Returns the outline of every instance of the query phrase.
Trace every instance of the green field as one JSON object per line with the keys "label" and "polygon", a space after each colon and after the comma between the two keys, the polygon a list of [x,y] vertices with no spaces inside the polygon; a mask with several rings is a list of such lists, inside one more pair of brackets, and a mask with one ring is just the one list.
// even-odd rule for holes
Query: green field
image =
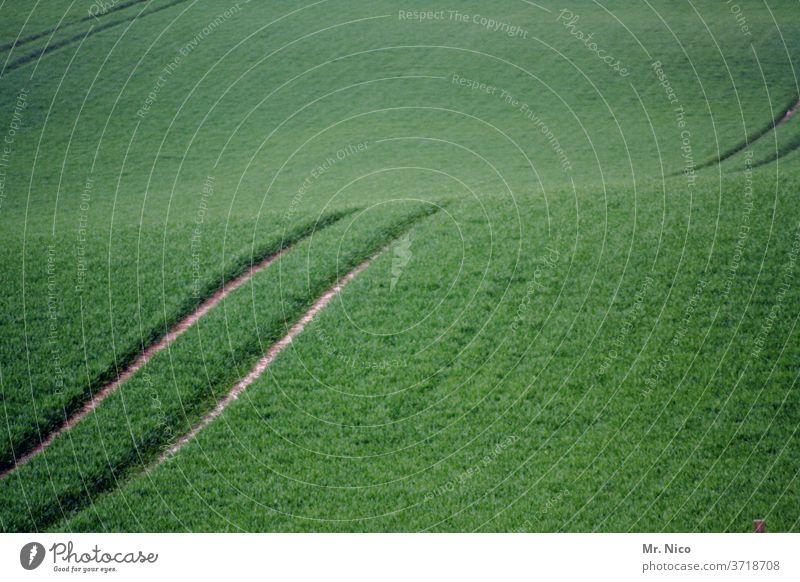
{"label": "green field", "polygon": [[[0,257],[5,291],[0,298],[0,531],[752,531],[754,518],[766,518],[769,531],[800,531],[800,328],[800,109],[800,38],[797,3],[658,2],[459,2],[457,7],[426,3],[151,0],[12,2],[0,4],[0,140]],[[282,250],[280,257],[222,300],[76,422],[70,420],[140,355],[236,276]],[[195,428],[325,292],[369,258],[373,258],[245,390],[196,435]]]}

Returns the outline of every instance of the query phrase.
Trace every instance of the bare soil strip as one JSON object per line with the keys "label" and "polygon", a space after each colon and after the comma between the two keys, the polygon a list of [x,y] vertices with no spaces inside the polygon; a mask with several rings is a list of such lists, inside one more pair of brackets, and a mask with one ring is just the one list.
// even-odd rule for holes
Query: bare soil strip
{"label": "bare soil strip", "polygon": [[702,169],[716,164],[720,164],[733,156],[751,146],[766,135],[776,130],[781,125],[788,121],[800,107],[800,97],[796,102],[788,107],[784,112],[778,116],[768,125],[762,128],[753,134],[746,137],[744,141],[731,148],[717,158],[712,159],[697,166],[696,169]]}
{"label": "bare soil strip", "polygon": [[80,409],[69,417],[61,427],[48,434],[38,445],[15,460],[15,464],[0,471],[1,479],[45,449],[60,435],[68,430],[91,412],[110,394],[135,373],[155,355],[165,349],[202,317],[222,301],[225,297],[251,279],[255,274],[269,266],[287,252],[291,247],[286,247],[254,264],[243,273],[224,283],[222,287],[215,292],[188,315],[172,327],[169,332],[155,343],[149,346],[125,369],[112,381],[93,394],[92,398]]}
{"label": "bare soil strip", "polygon": [[148,472],[173,455],[181,448],[195,437],[197,433],[218,417],[228,405],[239,397],[272,363],[283,350],[289,346],[292,342],[325,306],[351,281],[369,265],[379,255],[375,255],[367,259],[345,275],[334,286],[319,297],[305,314],[291,327],[286,335],[270,347],[266,354],[257,362],[250,372],[239,381],[217,405],[196,424],[188,433],[183,436],[161,455],[156,463],[149,468]]}
{"label": "bare soil strip", "polygon": [[800,98],[798,98],[798,101],[786,111],[784,115],[777,125],[779,125],[788,121],[797,111],[800,107]]}

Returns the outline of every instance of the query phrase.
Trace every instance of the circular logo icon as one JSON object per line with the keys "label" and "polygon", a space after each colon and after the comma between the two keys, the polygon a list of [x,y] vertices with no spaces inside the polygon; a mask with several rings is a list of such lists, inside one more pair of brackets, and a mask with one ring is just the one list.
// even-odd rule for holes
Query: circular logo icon
{"label": "circular logo icon", "polygon": [[27,570],[34,570],[42,563],[45,557],[45,549],[43,545],[37,542],[30,542],[23,546],[20,552],[20,562],[23,568]]}

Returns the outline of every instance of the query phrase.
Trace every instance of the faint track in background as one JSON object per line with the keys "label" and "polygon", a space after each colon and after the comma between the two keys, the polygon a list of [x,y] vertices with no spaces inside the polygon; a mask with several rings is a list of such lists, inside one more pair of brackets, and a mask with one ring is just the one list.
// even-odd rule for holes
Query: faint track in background
{"label": "faint track in background", "polygon": [[90,26],[87,30],[69,37],[52,43],[48,43],[43,47],[24,55],[9,63],[2,72],[2,75],[8,73],[53,52],[81,41],[84,39],[109,29],[156,13],[176,5],[188,1],[186,0],[173,0],[173,1],[148,11],[144,10],[137,14],[110,22],[103,23],[95,27]]}

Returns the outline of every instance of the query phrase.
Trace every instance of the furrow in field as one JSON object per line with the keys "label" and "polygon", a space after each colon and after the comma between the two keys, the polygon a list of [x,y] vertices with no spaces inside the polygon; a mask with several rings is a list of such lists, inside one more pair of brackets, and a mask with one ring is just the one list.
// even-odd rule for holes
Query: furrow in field
{"label": "furrow in field", "polygon": [[168,8],[186,1],[187,0],[173,0],[173,1],[148,11],[143,12],[127,17],[110,22],[103,23],[95,27],[91,27],[85,31],[71,36],[62,40],[47,44],[41,48],[26,54],[11,62],[6,68],[4,72],[10,72],[57,50],[69,46],[98,33],[139,18],[151,15]]}
{"label": "furrow in field", "polygon": [[92,411],[110,394],[135,373],[155,355],[169,346],[181,335],[232,292],[243,285],[257,273],[268,267],[292,247],[285,247],[255,264],[243,273],[227,282],[186,317],[173,326],[168,333],[149,346],[135,358],[133,362],[113,380],[96,392],[88,402],[65,421],[63,425],[51,432],[34,448],[16,460],[16,464],[0,471],[0,480],[16,468],[24,464],[34,456],[49,446],[55,438],[73,426]]}
{"label": "furrow in field", "polygon": [[767,165],[785,157],[800,148],[800,121],[796,114],[800,101],[788,109],[776,126],[775,131],[747,147],[736,155],[726,160],[725,165],[736,170],[744,168],[754,169]]}
{"label": "furrow in field", "polygon": [[[259,272],[265,269],[287,252],[294,245],[310,233],[306,230],[302,230],[294,235],[284,240],[280,249],[254,261],[249,267],[239,274],[234,274],[197,306],[171,326],[167,333],[157,338],[129,361],[118,365],[123,369],[110,380],[102,384],[80,408],[70,414],[64,422],[39,435],[39,442],[15,460],[12,464],[5,466],[0,465],[0,480],[16,468],[24,464],[47,447],[59,436],[77,423],[92,411],[124,382],[132,376],[157,354],[167,348],[181,335],[215,307],[226,297],[243,285]],[[349,213],[333,213],[316,224],[316,229],[325,228]]]}
{"label": "furrow in field", "polygon": [[89,13],[85,16],[68,21],[25,36],[10,42],[0,44],[0,52],[19,47],[66,28],[74,26],[81,23],[93,20],[98,21],[107,19],[111,14],[137,4],[150,1],[152,0],[129,0],[107,8],[104,12],[92,14]]}
{"label": "furrow in field", "polygon": [[[338,221],[299,240],[270,268],[264,269],[226,297],[185,333],[176,338],[171,348],[157,353],[88,415],[54,438],[51,445],[0,481],[0,526],[6,531],[21,531],[46,528],[90,504],[96,496],[117,488],[122,481],[148,468],[183,435],[190,432],[264,356],[264,348],[278,342],[324,294],[340,282],[340,274],[354,269],[431,212],[429,208],[415,203],[409,210],[406,204],[371,220]],[[31,497],[26,493],[42,483],[49,483],[46,495]]]}
{"label": "furrow in field", "polygon": [[771,163],[774,163],[784,158],[794,152],[800,150],[800,137],[785,147],[780,149],[777,153],[754,164],[751,169],[755,169]]}
{"label": "furrow in field", "polygon": [[788,121],[800,107],[800,98],[793,98],[793,102],[768,124],[752,134],[746,137],[746,139],[729,149],[719,156],[697,166],[698,170],[714,165],[718,165],[733,156],[751,146],[759,140],[769,133],[774,131],[781,125]]}
{"label": "furrow in field", "polygon": [[[787,136],[781,136],[775,149],[770,152],[770,154],[762,159],[758,160],[753,164],[753,168],[757,168],[767,164],[776,162],[797,151],[800,147],[800,134],[797,121],[795,122],[791,133]],[[791,113],[787,118],[787,120],[791,117]]]}
{"label": "furrow in field", "polygon": [[286,335],[271,346],[265,355],[256,364],[249,373],[238,382],[223,399],[186,434],[179,439],[166,451],[162,454],[155,465],[159,464],[176,453],[186,444],[195,437],[197,433],[217,418],[230,403],[235,400],[266,370],[283,350],[290,345],[293,341],[314,318],[332,299],[340,293],[342,289],[369,265],[378,255],[376,255],[367,259],[345,275],[331,288],[318,298],[307,312],[291,327]]}
{"label": "furrow in field", "polygon": [[[183,295],[180,306],[164,307],[163,318],[150,324],[143,323],[139,334],[129,334],[120,338],[120,344],[102,365],[93,369],[82,383],[76,377],[72,386],[70,399],[62,399],[57,406],[40,409],[24,432],[19,432],[0,449],[0,479],[23,458],[27,459],[29,451],[39,448],[43,440],[49,441],[50,433],[57,431],[72,417],[80,413],[86,403],[115,381],[129,368],[135,365],[138,359],[155,344],[170,334],[185,320],[225,288],[233,292],[232,284],[256,266],[280,250],[294,245],[313,234],[327,228],[352,213],[353,208],[330,213],[317,221],[302,222],[266,243],[262,243],[257,250],[228,260],[228,266],[215,274],[190,297]],[[149,301],[143,298],[141,308]],[[73,309],[78,310],[79,306],[74,304]],[[158,350],[149,354],[155,356]],[[26,406],[33,406],[29,400]]]}

